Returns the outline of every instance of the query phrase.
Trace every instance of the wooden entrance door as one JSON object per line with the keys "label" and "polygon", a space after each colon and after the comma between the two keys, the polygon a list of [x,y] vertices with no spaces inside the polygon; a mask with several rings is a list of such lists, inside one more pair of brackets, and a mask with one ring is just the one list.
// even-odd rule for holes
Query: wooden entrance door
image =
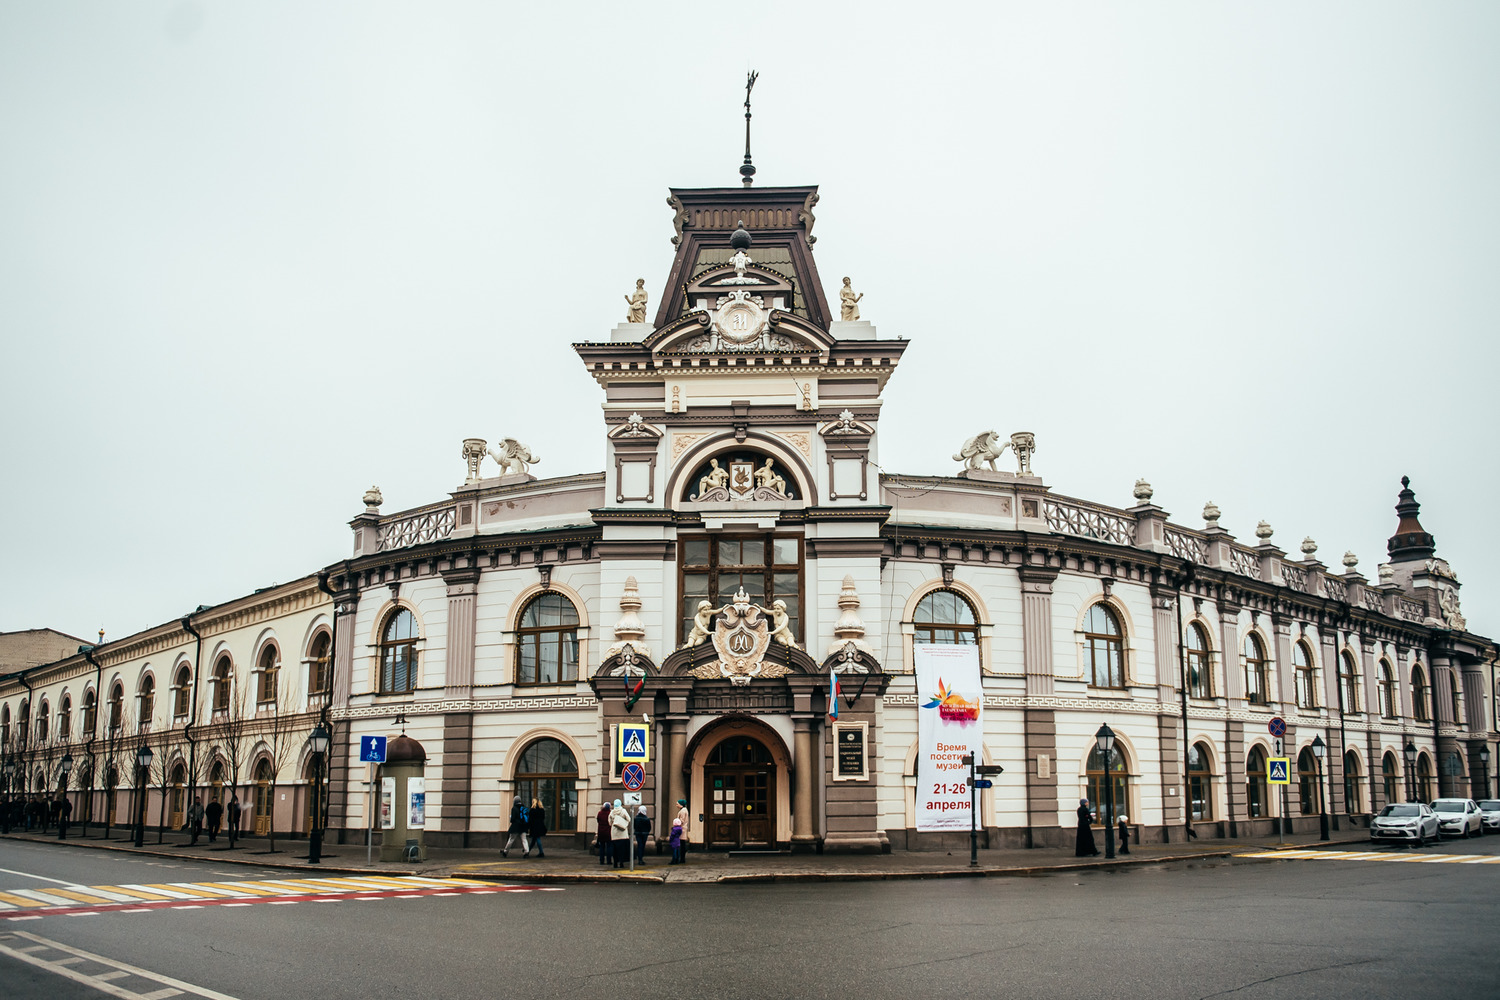
{"label": "wooden entrance door", "polygon": [[773,847],[775,840],[775,827],[770,805],[774,802],[775,772],[773,768],[712,768],[704,770],[708,802],[708,847],[720,848]]}

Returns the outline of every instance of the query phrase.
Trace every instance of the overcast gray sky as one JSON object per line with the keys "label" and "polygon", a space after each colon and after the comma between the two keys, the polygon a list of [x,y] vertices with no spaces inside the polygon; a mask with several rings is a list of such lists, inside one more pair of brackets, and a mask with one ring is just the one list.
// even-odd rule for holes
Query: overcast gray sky
{"label": "overcast gray sky", "polygon": [[1500,534],[1494,530],[1497,330],[1500,296],[1500,5],[1489,3],[634,5],[617,4],[5,2],[0,7],[0,320],[4,355],[1,626],[121,635],[310,571],[349,553],[348,522],[372,482],[384,489],[387,513],[441,498],[462,481],[461,438],[516,436],[540,454],[543,477],[603,469],[602,398],[568,345],[609,335],[636,277],[646,277],[653,315],[672,254],[666,187],[733,185],[742,151],[743,73],[755,66],[755,157],[761,185],[820,183],[816,255],[828,291],[848,273],[880,335],[913,341],[885,396],[880,461],[892,473],[951,473],[956,445],[981,429],[1037,433],[1036,470],[1056,492],[1126,506],[1141,475],[1178,522],[1195,526],[1207,498],[1242,540],[1266,517],[1289,552],[1310,534],[1331,567],[1351,548],[1370,577],[1383,557],[1401,474],[1411,475],[1427,526],[1459,575],[1471,628],[1500,632]]}

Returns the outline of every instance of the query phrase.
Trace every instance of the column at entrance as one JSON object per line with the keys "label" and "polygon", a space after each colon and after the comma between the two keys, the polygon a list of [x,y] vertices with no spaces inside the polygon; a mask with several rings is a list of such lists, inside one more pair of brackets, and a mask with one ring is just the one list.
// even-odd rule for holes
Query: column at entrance
{"label": "column at entrance", "polygon": [[792,820],[792,842],[794,847],[813,844],[817,840],[813,827],[813,784],[821,770],[813,758],[812,726],[814,720],[809,717],[793,717],[794,745],[795,791]]}
{"label": "column at entrance", "polygon": [[[658,813],[663,819],[662,824],[670,834],[670,824],[680,808],[678,802],[687,798],[684,780],[684,757],[686,738],[686,721],[681,719],[668,719],[665,723],[667,732],[666,775],[667,801],[665,808]],[[684,829],[684,836],[688,836],[688,831]]]}

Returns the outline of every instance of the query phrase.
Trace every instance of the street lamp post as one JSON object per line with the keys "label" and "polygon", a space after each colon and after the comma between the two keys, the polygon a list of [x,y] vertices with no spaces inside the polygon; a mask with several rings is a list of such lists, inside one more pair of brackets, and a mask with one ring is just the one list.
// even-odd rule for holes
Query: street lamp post
{"label": "street lamp post", "polygon": [[58,839],[66,839],[66,834],[68,822],[66,803],[67,790],[70,774],[74,764],[73,756],[69,753],[65,753],[60,762],[60,770],[63,800],[59,805],[58,818]]}
{"label": "street lamp post", "polygon": [[1488,765],[1490,757],[1490,752],[1486,743],[1479,749],[1478,756],[1482,768],[1481,791],[1480,798],[1489,798],[1490,794],[1490,782],[1488,772]]}
{"label": "street lamp post", "polygon": [[1327,749],[1320,736],[1315,736],[1311,746],[1316,760],[1318,787],[1320,826],[1320,839],[1325,841],[1330,840],[1329,821],[1325,805],[1325,800],[1322,765]]}
{"label": "street lamp post", "polygon": [[1418,751],[1413,742],[1409,740],[1403,750],[1403,756],[1405,760],[1406,770],[1407,802],[1412,802],[1416,800],[1416,787],[1414,769]]}
{"label": "street lamp post", "polygon": [[3,768],[4,782],[4,803],[0,810],[0,832],[10,834],[11,794],[11,788],[16,766],[13,758],[8,758],[4,761]]}
{"label": "street lamp post", "polygon": [[318,864],[321,860],[323,833],[323,810],[322,795],[324,759],[330,744],[330,733],[320,724],[311,731],[308,741],[308,747],[313,757],[314,785],[311,815],[312,820],[309,835],[309,853],[308,860],[310,864]]}
{"label": "street lamp post", "polygon": [[1096,745],[1103,759],[1105,776],[1105,812],[1102,816],[1106,849],[1105,854],[1106,859],[1115,859],[1115,846],[1113,822],[1114,806],[1112,767],[1112,753],[1115,742],[1115,735],[1106,722],[1096,733]]}
{"label": "street lamp post", "polygon": [[143,740],[136,755],[137,775],[136,827],[134,841],[134,846],[138,848],[142,847],[144,843],[145,807],[145,798],[146,778],[154,755],[149,746]]}

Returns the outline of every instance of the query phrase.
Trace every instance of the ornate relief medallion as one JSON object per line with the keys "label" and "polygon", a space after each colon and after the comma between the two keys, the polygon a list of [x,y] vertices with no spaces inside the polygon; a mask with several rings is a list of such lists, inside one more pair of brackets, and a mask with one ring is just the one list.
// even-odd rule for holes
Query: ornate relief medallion
{"label": "ornate relief medallion", "polygon": [[768,314],[761,304],[744,291],[736,291],[720,301],[719,307],[712,312],[712,326],[720,337],[731,344],[744,345],[759,338],[768,325]]}
{"label": "ornate relief medallion", "polygon": [[671,441],[671,457],[673,461],[679,458],[685,451],[708,434],[693,431],[692,433],[678,433],[673,435]]}
{"label": "ornate relief medallion", "polygon": [[735,595],[733,603],[721,609],[714,630],[708,636],[720,660],[696,668],[690,673],[701,679],[727,678],[734,686],[746,686],[756,677],[774,678],[786,675],[789,671],[784,665],[763,661],[772,638],[764,613],[759,606],[750,603],[747,593],[741,587]]}

